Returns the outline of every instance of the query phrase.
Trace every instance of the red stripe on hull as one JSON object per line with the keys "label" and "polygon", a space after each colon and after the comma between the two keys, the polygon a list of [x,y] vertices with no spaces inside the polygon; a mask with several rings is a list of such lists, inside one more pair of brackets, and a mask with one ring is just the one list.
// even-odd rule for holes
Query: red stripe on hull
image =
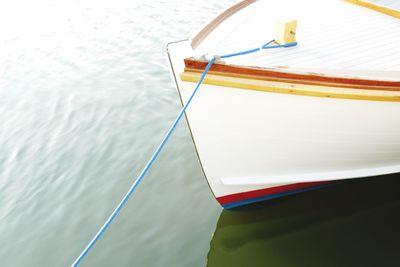
{"label": "red stripe on hull", "polygon": [[313,187],[329,183],[330,182],[316,182],[298,183],[280,186],[273,187],[251,191],[238,193],[224,196],[217,198],[217,201],[222,205],[234,202],[241,201],[248,199],[250,199],[272,195],[302,189],[309,187]]}

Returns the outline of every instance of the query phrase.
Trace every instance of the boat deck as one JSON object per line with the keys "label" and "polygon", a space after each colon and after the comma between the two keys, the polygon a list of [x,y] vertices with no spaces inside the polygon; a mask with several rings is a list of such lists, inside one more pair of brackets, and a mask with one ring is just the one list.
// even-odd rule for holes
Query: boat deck
{"label": "boat deck", "polygon": [[[226,19],[209,34],[195,49],[195,56],[199,56],[206,54],[224,54],[241,51],[260,46],[270,40],[275,38],[275,26],[277,21],[293,18],[298,20],[297,35],[298,46],[284,49],[263,50],[258,53],[233,58],[223,59],[226,64],[274,69],[283,69],[289,72],[294,71],[299,71],[319,73],[336,76],[348,76],[369,79],[400,81],[400,19],[349,2],[337,0],[326,0],[322,1],[308,0],[301,1],[291,0],[276,1],[259,1],[252,3]],[[398,7],[395,1],[390,1],[394,6]]]}

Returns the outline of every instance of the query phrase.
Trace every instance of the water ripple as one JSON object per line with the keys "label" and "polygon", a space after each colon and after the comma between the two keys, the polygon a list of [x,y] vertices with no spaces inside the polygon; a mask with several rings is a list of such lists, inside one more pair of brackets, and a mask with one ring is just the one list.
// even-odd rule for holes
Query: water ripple
{"label": "water ripple", "polygon": [[[72,262],[114,208],[144,164],[179,110],[180,103],[170,78],[165,58],[165,43],[182,39],[233,2],[228,0],[215,2],[203,1],[182,3],[167,1],[92,1],[52,1],[48,0],[0,2],[0,121],[0,237],[4,245],[0,247],[0,266],[66,266]],[[110,230],[85,261],[85,266],[204,266],[210,238],[220,209],[212,198],[201,172],[187,127],[181,124],[162,155],[137,192]]]}

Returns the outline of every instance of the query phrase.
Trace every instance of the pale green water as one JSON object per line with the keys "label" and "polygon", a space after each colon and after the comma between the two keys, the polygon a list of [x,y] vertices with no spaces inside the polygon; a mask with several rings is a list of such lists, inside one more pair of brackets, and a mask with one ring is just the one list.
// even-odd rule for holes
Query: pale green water
{"label": "pale green water", "polygon": [[[101,1],[60,1],[0,1],[0,266],[68,266],[87,244],[120,200],[150,156],[180,109],[180,102],[170,76],[165,55],[165,46],[167,42],[183,39],[227,6],[232,5],[232,1]],[[214,200],[204,179],[185,123],[181,123],[160,157],[120,215],[83,262],[82,266],[205,266],[211,238],[221,209]]]}

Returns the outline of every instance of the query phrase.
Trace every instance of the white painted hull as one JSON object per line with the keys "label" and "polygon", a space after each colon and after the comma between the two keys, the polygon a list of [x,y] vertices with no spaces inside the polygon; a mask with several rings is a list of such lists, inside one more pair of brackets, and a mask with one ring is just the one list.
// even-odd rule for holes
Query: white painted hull
{"label": "white painted hull", "polygon": [[[399,102],[366,101],[303,96],[254,91],[203,84],[186,113],[202,166],[211,188],[217,198],[229,195],[295,183],[362,177],[400,172],[400,107]],[[182,59],[190,52],[189,43],[183,42],[169,46],[169,52],[176,76],[183,71]],[[177,79],[182,101],[185,102],[193,91],[195,84]]]}
{"label": "white painted hull", "polygon": [[[278,195],[282,193],[299,191],[311,186],[317,186],[326,181],[374,176],[400,172],[400,101],[383,101],[348,99],[309,96],[241,89],[207,84],[203,84],[187,110],[186,114],[191,131],[206,178],[215,196],[223,206],[229,207],[247,203],[246,199],[260,200],[262,195]],[[174,78],[183,103],[187,101],[195,87],[196,83],[183,81],[178,77],[184,70],[183,59],[195,55],[188,40],[168,45],[168,52]],[[391,72],[392,79],[398,80],[396,72]],[[213,41],[206,41],[203,48]],[[375,75],[382,75],[376,70]]]}

